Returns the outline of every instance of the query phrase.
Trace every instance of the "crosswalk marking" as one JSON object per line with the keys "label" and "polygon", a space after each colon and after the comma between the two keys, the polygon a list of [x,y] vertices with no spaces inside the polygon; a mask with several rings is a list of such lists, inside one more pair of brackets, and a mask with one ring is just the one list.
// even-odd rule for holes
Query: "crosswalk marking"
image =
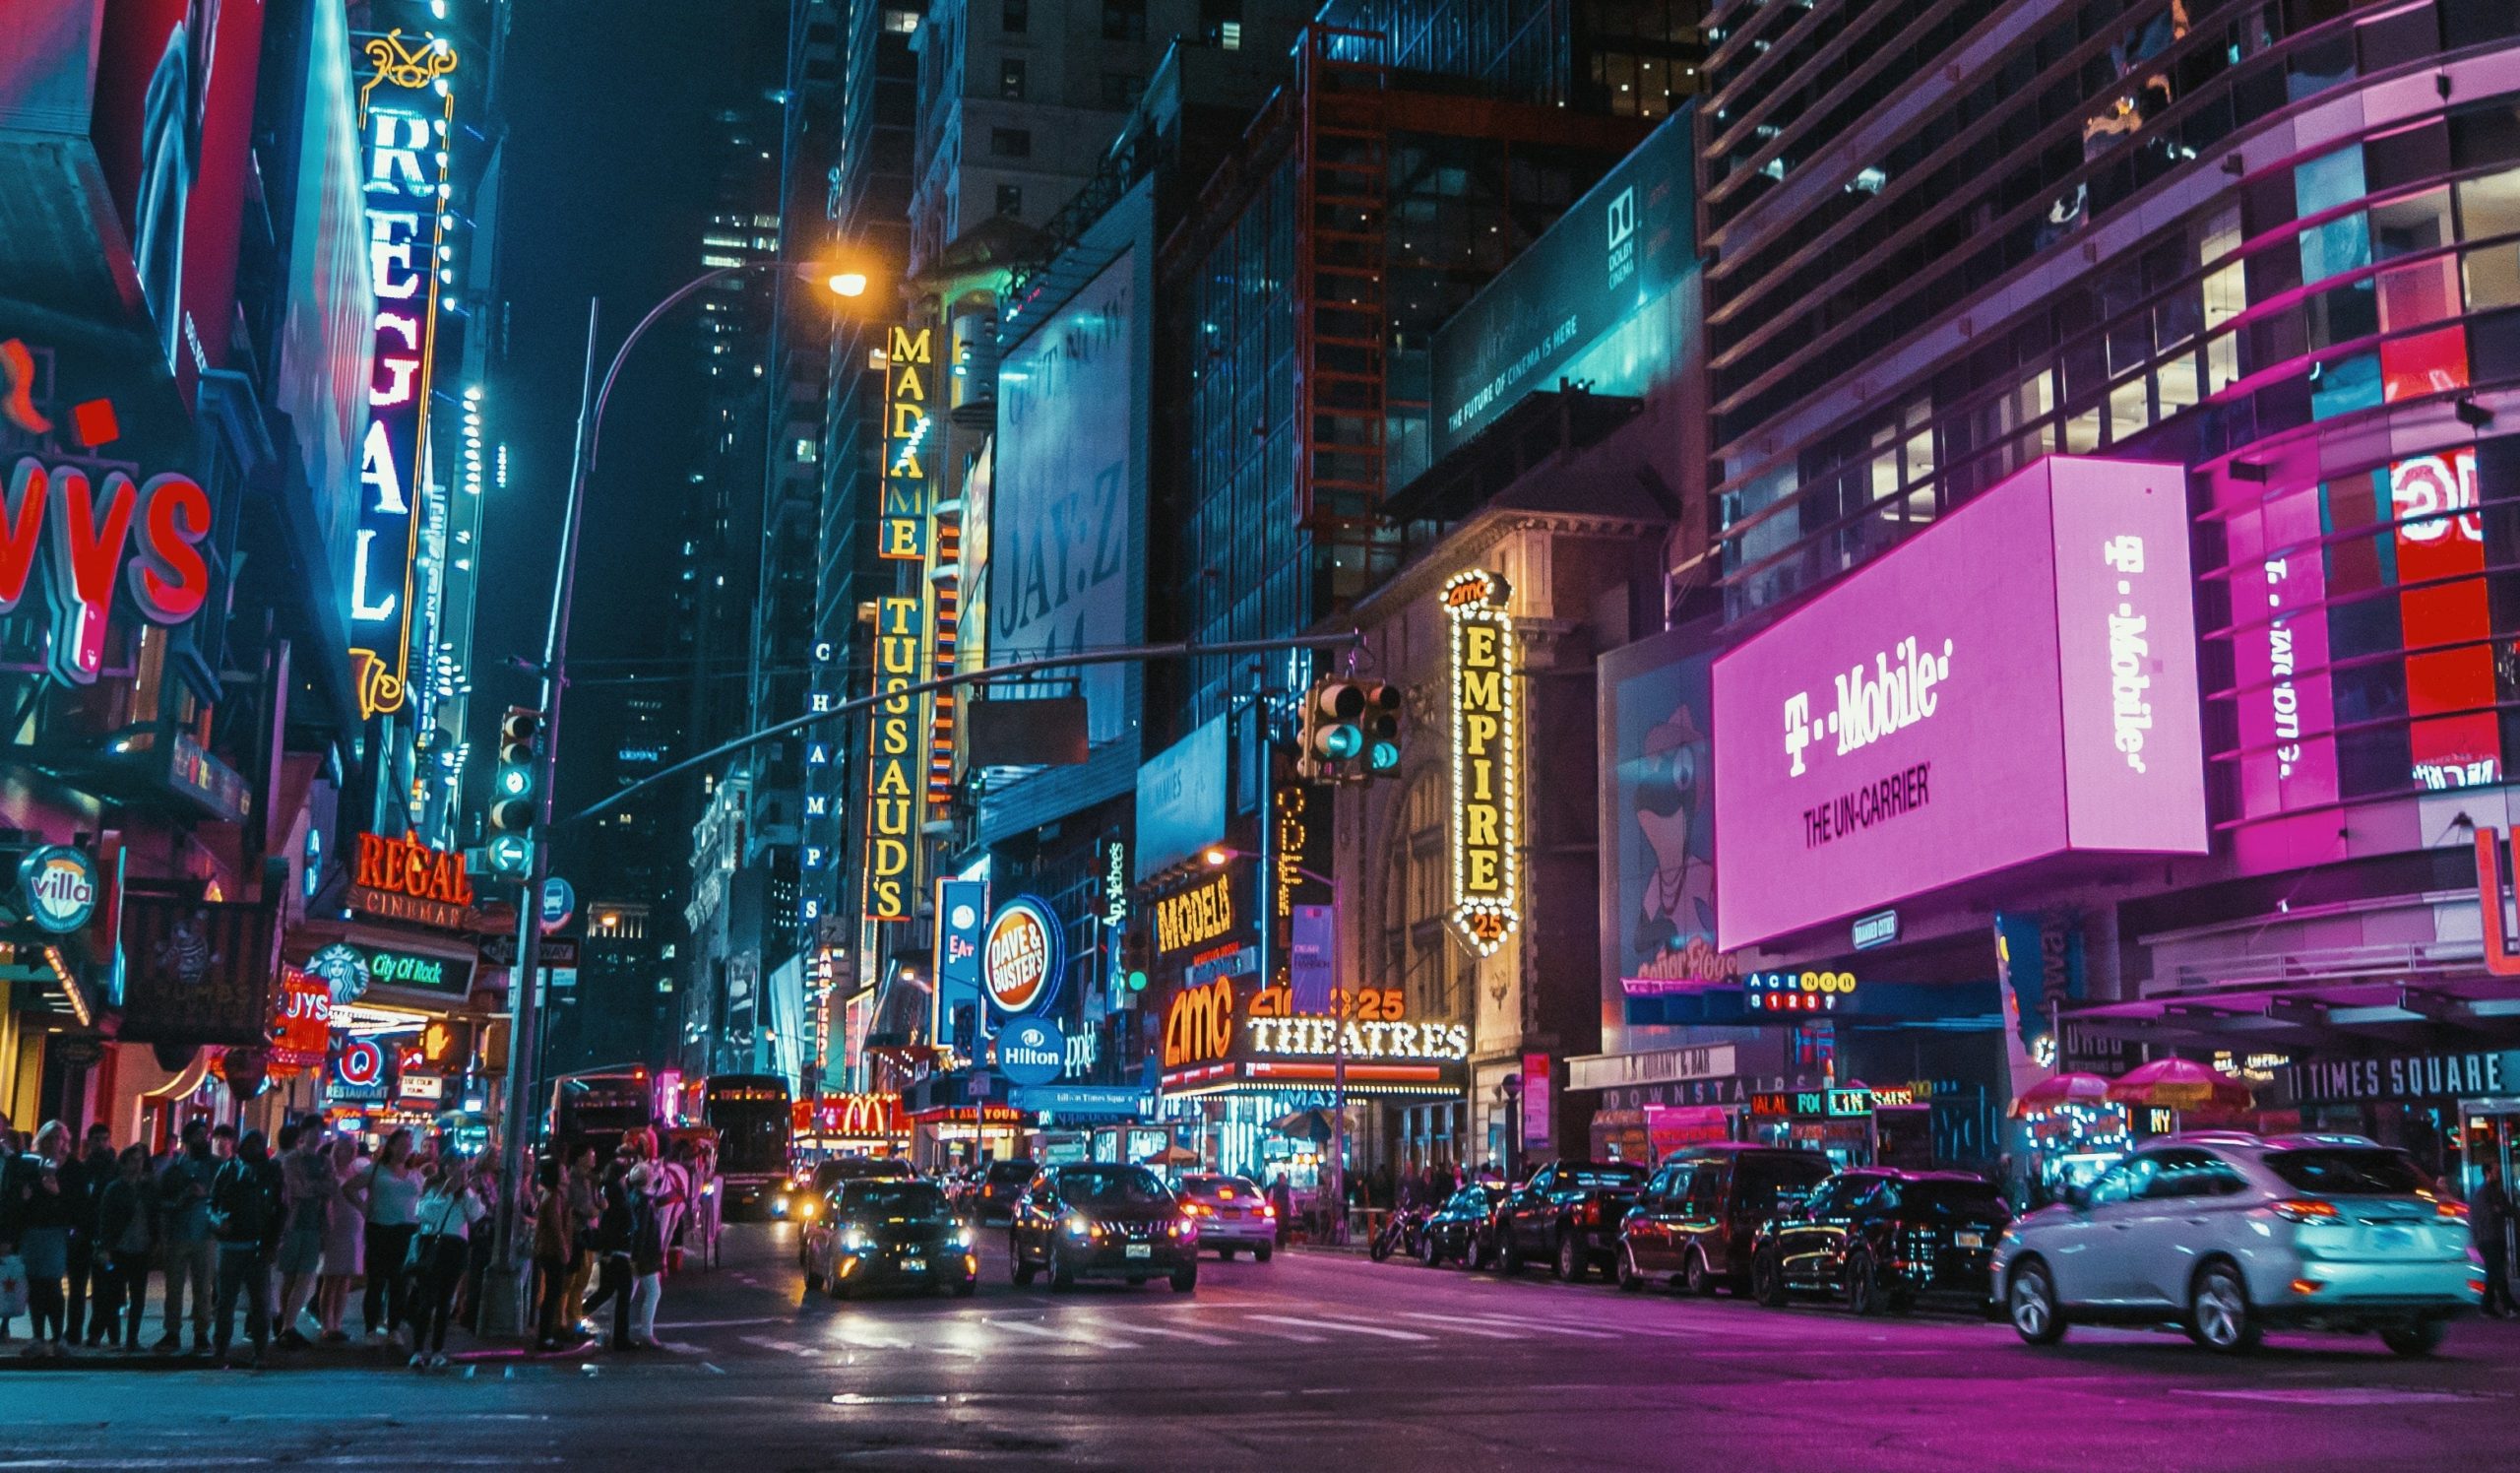
{"label": "crosswalk marking", "polygon": [[1117,1325],[1099,1320],[1082,1321],[1104,1330],[1118,1329],[1130,1334],[1141,1334],[1194,1342],[1213,1346],[1229,1347],[1237,1342],[1227,1336],[1136,1323]]}
{"label": "crosswalk marking", "polygon": [[1251,1318],[1302,1327],[1365,1334],[1400,1340],[1421,1342],[1429,1341],[1432,1336],[1413,1331],[1401,1330],[1343,1321],[1284,1315],[1254,1314]]}
{"label": "crosswalk marking", "polygon": [[820,1353],[815,1347],[791,1340],[773,1337],[748,1335],[739,1337],[742,1343],[787,1354],[800,1356],[813,1356]]}
{"label": "crosswalk marking", "polygon": [[991,1328],[1012,1330],[1040,1337],[1115,1350],[1131,1350],[1140,1348],[1136,1342],[1118,1338],[1100,1338],[1075,1334],[1046,1326],[1014,1320],[991,1320],[986,1322]]}
{"label": "crosswalk marking", "polygon": [[1462,1320],[1489,1324],[1530,1333],[1556,1333],[1596,1339],[1618,1338],[1618,1332],[1575,1326],[1556,1321],[1498,1314],[1480,1314],[1463,1313],[1452,1316]]}
{"label": "crosswalk marking", "polygon": [[1509,1340],[1521,1338],[1518,1332],[1499,1327],[1488,1327],[1470,1322],[1461,1316],[1413,1312],[1402,1312],[1408,1318],[1438,1323],[1457,1331],[1486,1338]]}

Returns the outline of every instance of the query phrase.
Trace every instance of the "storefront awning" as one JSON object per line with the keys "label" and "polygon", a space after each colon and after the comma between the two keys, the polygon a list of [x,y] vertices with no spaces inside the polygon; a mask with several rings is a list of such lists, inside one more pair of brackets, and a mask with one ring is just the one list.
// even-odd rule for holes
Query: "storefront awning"
{"label": "storefront awning", "polygon": [[2063,1020],[2082,1031],[2155,1045],[2293,1052],[2382,1047],[2405,1050],[2520,1044],[2520,981],[2480,975],[2396,979],[2305,982],[2178,992],[2067,1011]]}

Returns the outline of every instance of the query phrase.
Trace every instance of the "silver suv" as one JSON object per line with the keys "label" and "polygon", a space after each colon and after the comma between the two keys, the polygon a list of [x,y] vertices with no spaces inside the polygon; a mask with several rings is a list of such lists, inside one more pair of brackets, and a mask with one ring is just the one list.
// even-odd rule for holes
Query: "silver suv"
{"label": "silver suv", "polygon": [[2073,1202],[2046,1207],[2016,1220],[1999,1239],[1992,1262],[1992,1286],[2003,1312],[2027,1343],[2053,1343],[2075,1322],[2179,1323],[2198,1344],[2223,1352],[2247,1351],[2269,1325],[2378,1333],[2400,1355],[2426,1355],[2439,1344],[2447,1320],[2479,1308],[2485,1280],[2463,1204],[2439,1196],[2410,1156],[2356,1135],[2317,1134],[2269,1137],[2216,1131],[2159,1137],[2112,1168]]}

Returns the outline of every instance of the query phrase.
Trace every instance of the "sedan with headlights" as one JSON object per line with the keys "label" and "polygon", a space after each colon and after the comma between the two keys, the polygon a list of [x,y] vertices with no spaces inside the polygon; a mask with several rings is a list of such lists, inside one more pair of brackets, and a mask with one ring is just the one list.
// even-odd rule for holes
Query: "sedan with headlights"
{"label": "sedan with headlights", "polygon": [[925,1181],[871,1178],[844,1183],[824,1200],[823,1209],[805,1223],[807,1288],[824,1287],[838,1300],[865,1290],[886,1288],[948,1289],[968,1298],[976,1290],[977,1250],[971,1230],[956,1217],[938,1186]]}
{"label": "sedan with headlights", "polygon": [[1275,1209],[1263,1191],[1247,1179],[1225,1175],[1193,1174],[1181,1178],[1179,1194],[1183,1211],[1196,1220],[1201,1249],[1216,1250],[1222,1259],[1231,1260],[1239,1249],[1249,1249],[1256,1261],[1267,1262],[1273,1254],[1278,1225]]}
{"label": "sedan with headlights", "polygon": [[1081,1164],[1049,1168],[1036,1177],[1015,1203],[1010,1242],[1013,1281],[1024,1286],[1045,1271],[1054,1290],[1070,1289],[1081,1277],[1122,1278],[1135,1285],[1166,1275],[1175,1293],[1190,1293],[1197,1283],[1200,1220],[1187,1214],[1173,1192],[1144,1167],[1112,1164]]}

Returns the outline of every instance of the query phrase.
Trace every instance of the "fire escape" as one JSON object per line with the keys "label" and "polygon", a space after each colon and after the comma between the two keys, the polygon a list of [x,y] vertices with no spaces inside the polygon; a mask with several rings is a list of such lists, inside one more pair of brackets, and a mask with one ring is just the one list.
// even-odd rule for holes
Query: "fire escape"
{"label": "fire escape", "polygon": [[1385,260],[1389,182],[1386,39],[1378,33],[1315,25],[1307,29],[1298,55],[1300,179],[1295,240],[1296,510],[1322,551],[1335,598],[1361,590],[1379,528],[1377,513],[1386,488],[1385,362],[1388,326]]}

